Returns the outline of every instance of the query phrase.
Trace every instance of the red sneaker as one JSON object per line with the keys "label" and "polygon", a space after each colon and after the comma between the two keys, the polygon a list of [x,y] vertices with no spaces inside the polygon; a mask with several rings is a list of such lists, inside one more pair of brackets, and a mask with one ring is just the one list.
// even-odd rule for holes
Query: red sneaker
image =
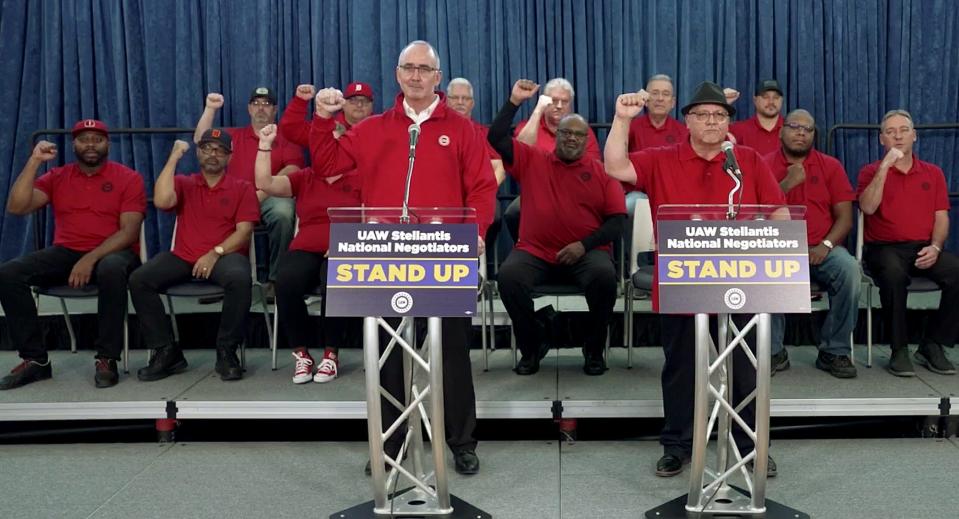
{"label": "red sneaker", "polygon": [[294,384],[301,384],[309,382],[313,379],[313,372],[314,360],[306,349],[299,349],[292,352],[293,357],[296,358],[293,379]]}
{"label": "red sneaker", "polygon": [[338,374],[338,353],[328,350],[324,352],[324,358],[319,365],[313,380],[318,383],[325,383],[334,380]]}

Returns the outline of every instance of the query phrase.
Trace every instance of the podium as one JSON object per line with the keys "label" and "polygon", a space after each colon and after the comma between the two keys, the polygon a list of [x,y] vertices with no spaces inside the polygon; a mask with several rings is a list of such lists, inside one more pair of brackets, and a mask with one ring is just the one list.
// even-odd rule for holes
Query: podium
{"label": "podium", "polygon": [[[808,250],[803,206],[738,206],[730,205],[661,205],[657,212],[657,263],[659,312],[670,314],[695,314],[695,399],[689,493],[646,512],[648,519],[684,518],[809,518],[807,514],[766,499],[766,476],[768,461],[770,382],[770,313],[810,313]],[[740,402],[734,402],[733,354],[740,348],[755,370],[755,389]],[[755,444],[751,452],[740,452],[733,435],[733,427],[739,427]],[[707,447],[715,432],[715,464],[707,464]],[[749,424],[742,416],[745,408],[755,405],[755,424]],[[753,314],[745,325],[738,328],[732,317],[736,314]],[[717,316],[717,341],[710,334],[710,314]],[[755,353],[747,343],[747,334],[755,329]],[[731,484],[738,478],[744,482],[745,489]]]}
{"label": "podium", "polygon": [[[476,310],[476,292],[478,284],[478,232],[473,208],[330,208],[331,229],[326,302],[327,315],[363,317],[363,338],[369,446],[373,500],[330,515],[330,519],[428,517],[484,519],[492,516],[450,494],[447,475],[444,412],[442,317],[472,317]],[[403,353],[404,396],[391,395],[381,384],[380,370],[396,347]],[[399,452],[394,458],[384,451],[384,442],[393,435],[406,432]],[[399,411],[399,417],[391,423],[383,423],[381,398]],[[413,318],[427,319],[427,334],[419,348]],[[386,348],[380,353],[380,330],[390,338]],[[427,438],[431,445],[432,461],[427,460],[424,445]],[[412,471],[402,466],[404,457],[412,462]]]}

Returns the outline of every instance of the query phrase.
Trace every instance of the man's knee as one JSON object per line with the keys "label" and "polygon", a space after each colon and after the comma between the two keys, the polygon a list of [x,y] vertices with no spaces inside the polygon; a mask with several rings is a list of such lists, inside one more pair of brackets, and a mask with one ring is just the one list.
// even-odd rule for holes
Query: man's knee
{"label": "man's knee", "polygon": [[129,254],[121,253],[111,253],[99,260],[96,265],[96,274],[98,280],[115,279],[121,279],[125,280],[128,276],[133,259]]}
{"label": "man's knee", "polygon": [[264,223],[271,228],[288,228],[292,229],[295,219],[295,204],[293,199],[275,199],[263,212],[262,216]]}

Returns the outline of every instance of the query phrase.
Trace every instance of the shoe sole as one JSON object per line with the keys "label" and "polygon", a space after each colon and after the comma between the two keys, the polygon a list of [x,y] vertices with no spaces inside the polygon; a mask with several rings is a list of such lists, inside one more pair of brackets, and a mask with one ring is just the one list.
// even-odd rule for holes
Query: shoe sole
{"label": "shoe sole", "polygon": [[304,384],[313,381],[313,377],[314,376],[310,375],[305,378],[301,379],[297,379],[295,376],[291,381],[295,384]]}
{"label": "shoe sole", "polygon": [[817,369],[822,370],[837,378],[843,379],[856,378],[858,373],[855,369],[848,371],[839,371],[833,370],[829,367],[824,364],[817,358],[815,365]]}
{"label": "shoe sole", "polygon": [[51,379],[52,377],[52,373],[50,374],[44,374],[40,376],[36,377],[28,381],[24,381],[16,384],[7,386],[7,385],[0,386],[0,390],[7,390],[19,388],[32,383],[37,382],[44,380]]}
{"label": "shoe sole", "polygon": [[116,386],[118,384],[118,380],[119,379],[102,382],[98,380],[95,379],[95,387],[98,388],[107,388]]}
{"label": "shoe sole", "polygon": [[913,357],[915,362],[922,366],[926,368],[930,371],[942,375],[956,375],[956,369],[946,370],[941,370],[933,366],[933,364],[922,354],[917,352]]}
{"label": "shoe sole", "polygon": [[915,371],[900,371],[894,370],[891,366],[887,366],[887,371],[895,376],[906,378],[915,376]]}
{"label": "shoe sole", "polygon": [[681,467],[680,469],[673,471],[665,471],[657,469],[655,472],[656,477],[672,477],[682,473],[684,469]]}
{"label": "shoe sole", "polygon": [[317,383],[327,383],[332,381],[336,379],[338,375],[334,375],[329,377],[324,377],[314,376],[312,380]]}

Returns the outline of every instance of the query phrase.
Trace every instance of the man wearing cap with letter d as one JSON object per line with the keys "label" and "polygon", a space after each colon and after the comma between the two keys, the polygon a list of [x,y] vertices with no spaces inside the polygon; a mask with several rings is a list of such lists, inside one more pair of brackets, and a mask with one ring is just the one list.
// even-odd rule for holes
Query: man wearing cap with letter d
{"label": "man wearing cap with letter d", "polygon": [[95,386],[99,388],[111,387],[119,381],[116,361],[121,358],[127,302],[127,280],[129,273],[139,265],[137,241],[146,206],[144,183],[139,173],[108,159],[109,139],[107,126],[102,121],[88,119],[77,122],[72,131],[76,161],[54,169],[37,179],[37,173],[42,164],[57,158],[57,145],[40,140],[10,191],[6,210],[15,215],[27,215],[51,203],[55,225],[53,245],[0,265],[0,301],[6,316],[11,338],[22,360],[0,383],[0,389],[10,389],[53,376],[51,365],[41,334],[36,306],[29,286],[50,287],[64,284],[79,289],[95,283],[97,290],[98,336],[96,340]]}
{"label": "man wearing cap with letter d", "polygon": [[[315,86],[308,84],[298,85],[294,95],[281,116],[279,124],[280,135],[300,146],[308,147],[311,125],[307,118],[310,101],[314,98],[316,91]],[[373,106],[374,94],[370,84],[362,82],[352,82],[345,89],[343,96],[346,101],[342,110],[336,113],[332,119],[337,123],[334,127],[334,136],[338,138],[356,124],[373,114]]]}

